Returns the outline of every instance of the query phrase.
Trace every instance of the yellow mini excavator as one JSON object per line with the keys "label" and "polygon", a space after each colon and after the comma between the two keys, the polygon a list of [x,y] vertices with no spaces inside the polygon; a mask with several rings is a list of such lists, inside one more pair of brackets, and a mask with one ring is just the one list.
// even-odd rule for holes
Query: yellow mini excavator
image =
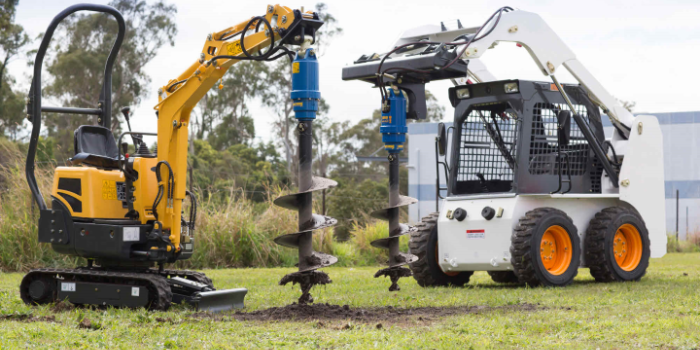
{"label": "yellow mini excavator", "polygon": [[[166,264],[190,258],[195,248],[196,197],[186,189],[188,129],[191,110],[233,64],[246,60],[269,61],[284,57],[291,60],[297,54],[284,45],[299,45],[305,53],[322,22],[316,13],[279,6],[268,6],[264,14],[207,36],[202,52],[196,61],[178,77],[158,90],[159,102],[155,108],[158,121],[157,133],[125,132],[116,139],[109,128],[112,123],[112,70],[125,34],[125,23],[121,14],[111,6],[80,4],[69,7],[55,17],[46,31],[35,59],[34,74],[27,104],[27,118],[33,123],[26,167],[26,177],[33,196],[40,209],[38,236],[40,242],[50,244],[57,253],[86,258],[87,266],[74,269],[44,268],[30,271],[21,282],[20,295],[27,304],[44,304],[63,299],[75,304],[144,307],[155,310],[165,310],[173,303],[190,303],[202,310],[220,311],[242,306],[247,289],[216,290],[204,274],[191,271],[164,269]],[[41,77],[44,56],[57,25],[70,14],[81,10],[105,13],[113,16],[118,24],[119,33],[106,62],[103,85],[95,108],[43,107]],[[74,140],[75,154],[70,160],[72,166],[56,168],[49,209],[36,183],[33,169],[43,113],[95,115],[98,125],[83,125],[76,130]],[[143,140],[143,136],[157,136],[157,148],[150,150]],[[183,202],[188,197],[190,202],[189,218],[183,218]],[[136,150],[128,155],[128,144],[121,141],[128,135]],[[128,124],[129,107],[121,109]],[[306,98],[313,103],[316,95]]]}

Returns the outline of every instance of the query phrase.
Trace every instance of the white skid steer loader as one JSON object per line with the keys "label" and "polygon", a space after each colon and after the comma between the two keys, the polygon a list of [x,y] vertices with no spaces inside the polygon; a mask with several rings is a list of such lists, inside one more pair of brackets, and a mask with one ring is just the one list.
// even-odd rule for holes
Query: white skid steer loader
{"label": "white skid steer loader", "polygon": [[[455,112],[453,126],[447,130],[441,123],[436,140],[436,152],[445,158],[438,162],[447,175],[446,194],[441,200],[440,211],[422,219],[411,234],[410,251],[420,259],[410,264],[414,277],[421,286],[460,285],[467,283],[474,271],[487,271],[495,282],[551,286],[562,286],[571,283],[580,267],[589,267],[595,281],[637,281],[645,274],[650,257],[662,257],[666,252],[662,134],[656,117],[648,115],[634,116],[616,101],[577,59],[575,55],[537,14],[503,7],[481,28],[421,27],[405,32],[386,61],[397,63],[417,54],[410,49],[422,47],[421,43],[442,43],[459,54],[459,59],[468,64],[467,74],[448,91]],[[499,42],[513,42],[526,49],[539,68],[552,81],[496,80],[478,59]],[[393,68],[391,75],[378,70],[378,77],[399,85],[417,71]],[[605,140],[601,119],[603,113],[610,119],[615,130],[611,139]],[[565,68],[580,84],[560,84],[555,75]]]}

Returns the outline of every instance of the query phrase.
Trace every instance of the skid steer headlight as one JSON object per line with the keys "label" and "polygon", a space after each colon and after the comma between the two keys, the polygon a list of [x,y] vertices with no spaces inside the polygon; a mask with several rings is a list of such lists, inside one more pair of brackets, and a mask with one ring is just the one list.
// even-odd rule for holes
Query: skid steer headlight
{"label": "skid steer headlight", "polygon": [[457,89],[456,91],[456,95],[458,99],[468,99],[470,96],[470,92],[468,88],[463,88],[461,89]]}
{"label": "skid steer headlight", "polygon": [[510,82],[512,83],[508,83],[504,84],[504,87],[505,93],[515,93],[519,92],[519,88],[517,83],[515,82]]}

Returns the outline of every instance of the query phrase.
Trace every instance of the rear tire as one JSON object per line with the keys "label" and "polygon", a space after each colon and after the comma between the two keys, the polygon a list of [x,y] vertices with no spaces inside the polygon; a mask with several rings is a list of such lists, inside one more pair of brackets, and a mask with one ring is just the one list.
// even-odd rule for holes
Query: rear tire
{"label": "rear tire", "polygon": [[647,229],[641,216],[636,210],[620,207],[610,207],[598,212],[590,222],[585,239],[585,258],[591,274],[597,282],[630,281],[639,281],[645,274],[649,263],[650,251],[650,243]]}
{"label": "rear tire", "polygon": [[497,283],[518,283],[520,282],[518,278],[514,272],[512,271],[487,271],[493,281]]}
{"label": "rear tire", "polygon": [[437,219],[440,213],[433,213],[428,216],[423,218],[416,226],[416,231],[411,233],[409,245],[410,253],[419,257],[419,260],[409,265],[418,284],[423,287],[436,286],[462,286],[468,283],[474,271],[465,271],[450,273],[444,273],[438,264],[437,251],[438,236],[437,231]]}
{"label": "rear tire", "polygon": [[563,211],[552,208],[538,208],[528,212],[520,220],[511,237],[511,261],[514,271],[520,282],[533,286],[564,286],[570,284],[577,274],[580,261],[581,247],[577,231],[572,220]]}

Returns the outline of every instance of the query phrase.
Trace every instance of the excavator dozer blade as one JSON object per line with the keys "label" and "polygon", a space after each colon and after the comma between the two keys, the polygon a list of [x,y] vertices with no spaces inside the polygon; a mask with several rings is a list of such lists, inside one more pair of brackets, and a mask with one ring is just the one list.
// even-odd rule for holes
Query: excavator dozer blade
{"label": "excavator dozer blade", "polygon": [[196,305],[197,310],[200,311],[221,312],[236,309],[244,308],[244,299],[248,291],[246,288],[237,288],[235,289],[219,290],[203,292],[199,292],[199,300]]}

